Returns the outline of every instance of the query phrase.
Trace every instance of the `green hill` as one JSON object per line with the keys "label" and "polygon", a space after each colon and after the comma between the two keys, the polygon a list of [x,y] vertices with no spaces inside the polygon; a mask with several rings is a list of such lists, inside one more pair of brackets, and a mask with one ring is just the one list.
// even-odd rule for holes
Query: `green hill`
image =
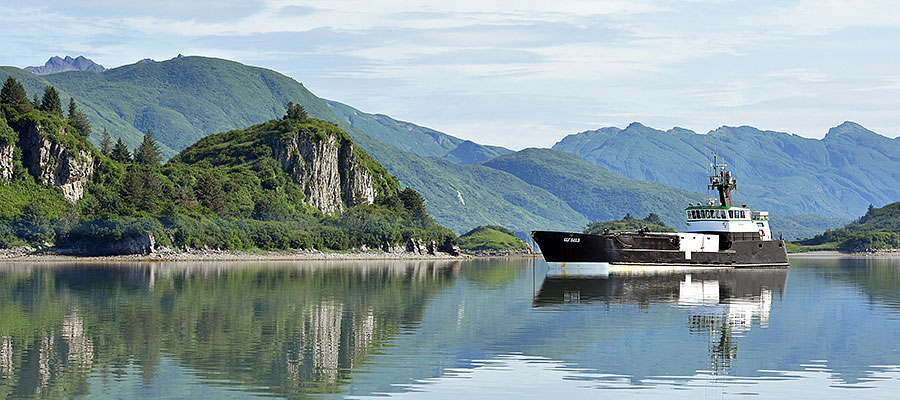
{"label": "green hill", "polygon": [[634,123],[624,129],[606,128],[569,135],[552,148],[578,155],[591,163],[632,178],[656,182],[688,190],[705,191],[705,173],[710,151],[717,151],[733,169],[738,179],[738,188],[735,194],[737,200],[779,214],[816,214],[848,219],[862,213],[868,204],[882,205],[900,199],[900,176],[894,172],[900,169],[900,139],[890,139],[870,131],[855,123],[846,122],[828,131],[823,139],[819,140],[773,131],[762,131],[752,127],[722,127],[704,136],[678,127],[665,132]]}
{"label": "green hill", "polygon": [[804,246],[808,249],[836,249],[855,252],[877,250],[900,249],[900,202],[895,202],[880,208],[870,206],[867,212],[857,220],[839,229],[829,230],[810,239],[797,241],[793,243]]}
{"label": "green hill", "polygon": [[347,134],[331,122],[294,116],[207,136],[161,166],[153,137],[146,135],[131,159],[129,154],[102,154],[73,129],[70,121],[53,112],[38,110],[21,113],[5,103],[0,106],[0,196],[4,206],[0,212],[0,247],[55,244],[59,248],[104,254],[145,252],[158,246],[181,248],[262,249],[315,248],[325,250],[343,250],[366,247],[390,250],[407,247],[411,240],[437,244],[441,250],[451,250],[456,235],[437,224],[425,211],[424,199],[412,189],[400,190],[399,182],[355,144]]}
{"label": "green hill", "polygon": [[468,252],[491,251],[520,251],[529,249],[528,245],[520,239],[510,230],[500,226],[491,225],[487,226],[479,226],[467,232],[459,237],[459,245],[462,250]]}
{"label": "green hill", "polygon": [[642,219],[636,218],[627,213],[622,219],[602,222],[592,222],[584,229],[583,233],[594,234],[599,234],[607,231],[612,232],[635,232],[642,229],[647,229],[652,232],[674,232],[675,230],[669,227],[662,221],[658,215],[652,213]]}
{"label": "green hill", "polygon": [[700,194],[653,183],[635,180],[613,173],[604,168],[597,167],[572,154],[549,149],[531,148],[496,158],[483,165],[508,172],[531,184],[541,187],[556,194],[570,206],[591,221],[611,220],[628,212],[640,215],[657,213],[672,226],[680,227],[684,226],[683,209],[690,203],[704,201],[706,197]]}

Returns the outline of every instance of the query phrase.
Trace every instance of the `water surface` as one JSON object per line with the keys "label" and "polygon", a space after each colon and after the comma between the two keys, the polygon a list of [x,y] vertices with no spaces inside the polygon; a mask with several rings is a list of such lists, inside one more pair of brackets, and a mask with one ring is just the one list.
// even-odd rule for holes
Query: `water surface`
{"label": "water surface", "polygon": [[131,398],[364,397],[375,396],[447,398],[545,397],[686,398],[897,398],[900,393],[900,258],[841,259],[794,258],[791,270],[723,270],[686,273],[612,275],[606,278],[548,277],[544,262],[530,260],[213,263],[22,263],[0,264],[0,398],[42,397]]}

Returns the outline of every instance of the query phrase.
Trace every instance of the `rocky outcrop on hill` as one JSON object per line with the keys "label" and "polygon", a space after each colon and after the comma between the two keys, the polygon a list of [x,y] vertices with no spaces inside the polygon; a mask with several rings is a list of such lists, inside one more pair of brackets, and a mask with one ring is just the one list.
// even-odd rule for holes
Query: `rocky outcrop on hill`
{"label": "rocky outcrop on hill", "polygon": [[373,204],[376,195],[371,174],[354,155],[354,144],[348,139],[332,134],[326,134],[324,138],[314,136],[307,132],[302,131],[289,137],[278,138],[273,145],[273,156],[291,176],[294,182],[303,187],[309,204],[327,214],[342,211],[347,207],[363,204]]}
{"label": "rocky outcrop on hill", "polygon": [[6,183],[10,182],[13,176],[13,166],[14,144],[0,144],[0,183]]}
{"label": "rocky outcrop on hill", "polygon": [[[42,125],[33,125],[19,133],[19,146],[22,150],[22,160],[29,173],[44,185],[60,187],[66,200],[73,204],[83,197],[84,188],[94,169],[93,158],[90,152],[84,150],[68,149],[64,144],[51,140],[43,131]],[[58,132],[59,136],[69,134],[62,128]]]}

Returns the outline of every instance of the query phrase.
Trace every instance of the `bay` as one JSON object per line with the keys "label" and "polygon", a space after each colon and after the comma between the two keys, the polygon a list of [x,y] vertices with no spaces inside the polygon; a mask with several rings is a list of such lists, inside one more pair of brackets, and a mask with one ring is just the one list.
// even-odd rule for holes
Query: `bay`
{"label": "bay", "polygon": [[132,263],[0,263],[0,398],[131,398],[364,397],[491,398],[505,397],[636,398],[787,398],[896,398],[900,390],[900,258],[822,258],[792,258],[790,269],[722,270],[611,275],[603,278],[548,276],[546,264],[540,259],[481,259],[457,261],[395,261]]}

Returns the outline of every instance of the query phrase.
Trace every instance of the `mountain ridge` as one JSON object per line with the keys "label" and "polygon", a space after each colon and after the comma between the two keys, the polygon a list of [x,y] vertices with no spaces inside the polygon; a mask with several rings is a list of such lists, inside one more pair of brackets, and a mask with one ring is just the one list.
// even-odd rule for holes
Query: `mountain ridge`
{"label": "mountain ridge", "polygon": [[892,139],[869,130],[856,123],[848,121],[833,128],[821,139],[806,138],[798,135],[746,126],[723,126],[702,135],[689,130],[662,131],[634,123],[623,129],[608,127],[567,135],[552,147],[578,155],[592,163],[632,178],[653,181],[700,192],[704,191],[706,163],[711,152],[715,151],[732,167],[738,180],[736,195],[741,201],[764,208],[780,210],[781,214],[820,214],[833,217],[852,218],[861,214],[869,204],[882,205],[900,198],[900,175],[889,172],[900,168],[900,139]]}
{"label": "mountain ridge", "polygon": [[107,69],[99,64],[83,56],[79,56],[75,58],[67,55],[64,59],[58,56],[53,56],[42,66],[31,66],[23,68],[27,71],[40,75],[45,75],[63,72],[74,71],[102,72]]}

